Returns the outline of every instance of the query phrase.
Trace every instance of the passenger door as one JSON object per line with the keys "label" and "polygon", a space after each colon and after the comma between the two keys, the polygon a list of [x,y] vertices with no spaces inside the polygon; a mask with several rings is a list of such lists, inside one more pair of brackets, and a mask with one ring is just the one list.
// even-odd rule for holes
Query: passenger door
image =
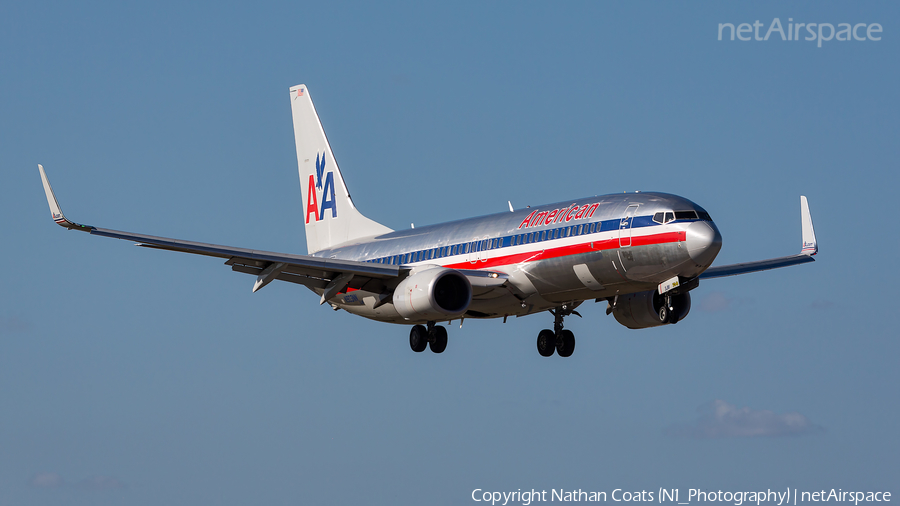
{"label": "passenger door", "polygon": [[632,243],[632,223],[637,210],[640,204],[631,204],[626,209],[620,221],[619,228],[619,247],[630,247]]}

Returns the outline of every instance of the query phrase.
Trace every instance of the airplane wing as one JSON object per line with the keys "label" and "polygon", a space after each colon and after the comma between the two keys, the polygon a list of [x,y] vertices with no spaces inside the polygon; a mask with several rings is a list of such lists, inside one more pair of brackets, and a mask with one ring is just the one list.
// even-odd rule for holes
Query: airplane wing
{"label": "airplane wing", "polygon": [[813,257],[818,250],[815,234],[806,196],[801,196],[801,218],[802,248],[800,254],[771,259],[712,267],[703,272],[698,278],[703,279],[710,279],[766,270],[815,261]]}
{"label": "airplane wing", "polygon": [[253,287],[254,292],[276,279],[301,284],[314,290],[323,288],[322,303],[348,287],[369,290],[377,293],[385,291],[385,283],[405,277],[407,269],[397,266],[270,252],[173,239],[107,229],[75,223],[65,217],[53,192],[43,167],[38,165],[53,220],[63,228],[82,231],[95,235],[133,241],[138,246],[224,258],[233,271],[257,275],[257,279]]}
{"label": "airplane wing", "polygon": [[[54,222],[67,229],[83,231],[95,235],[133,241],[137,246],[224,258],[233,271],[256,275],[253,292],[257,291],[276,279],[303,285],[321,295],[320,304],[349,288],[390,295],[397,283],[409,274],[410,269],[402,266],[271,252],[174,239],[107,229],[75,223],[64,216],[42,166],[38,164],[40,175]],[[484,270],[472,271],[462,271],[474,288],[491,289],[504,285],[509,277],[504,273]],[[388,301],[391,297],[382,297],[376,306]]]}

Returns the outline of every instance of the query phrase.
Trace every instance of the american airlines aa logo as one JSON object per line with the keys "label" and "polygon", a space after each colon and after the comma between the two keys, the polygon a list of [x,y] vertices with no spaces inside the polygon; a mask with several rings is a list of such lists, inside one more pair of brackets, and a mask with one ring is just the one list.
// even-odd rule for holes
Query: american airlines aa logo
{"label": "american airlines aa logo", "polygon": [[[315,221],[323,220],[326,209],[330,209],[332,218],[337,218],[337,211],[335,197],[334,180],[333,171],[325,172],[326,160],[323,152],[321,155],[317,154],[316,165],[316,173],[309,176],[308,189],[305,224],[310,224],[310,215],[313,215]],[[319,194],[321,194],[322,205],[319,207]],[[324,188],[323,185],[323,174],[324,176]]]}

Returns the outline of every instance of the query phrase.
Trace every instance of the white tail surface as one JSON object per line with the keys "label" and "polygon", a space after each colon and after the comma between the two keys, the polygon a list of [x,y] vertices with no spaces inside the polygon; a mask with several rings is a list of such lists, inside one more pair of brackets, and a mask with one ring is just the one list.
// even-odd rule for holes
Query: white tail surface
{"label": "white tail surface", "polygon": [[363,216],[355,207],[337,164],[306,86],[301,84],[290,88],[293,122],[303,205],[302,210],[307,242],[308,253],[312,254],[320,250],[365,238],[391,232],[391,229]]}

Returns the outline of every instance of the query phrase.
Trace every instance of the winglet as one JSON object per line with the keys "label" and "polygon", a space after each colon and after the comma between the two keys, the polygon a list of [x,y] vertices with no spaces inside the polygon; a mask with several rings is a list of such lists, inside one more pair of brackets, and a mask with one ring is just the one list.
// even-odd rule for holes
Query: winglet
{"label": "winglet", "polygon": [[93,227],[78,224],[68,220],[64,216],[51,187],[49,181],[41,164],[38,164],[39,171],[41,176],[43,185],[53,221],[59,225],[69,229],[73,229],[90,232]]}
{"label": "winglet", "polygon": [[809,256],[815,255],[818,250],[813,224],[810,213],[807,199],[805,196],[801,196],[801,215],[802,245],[801,254]]}

